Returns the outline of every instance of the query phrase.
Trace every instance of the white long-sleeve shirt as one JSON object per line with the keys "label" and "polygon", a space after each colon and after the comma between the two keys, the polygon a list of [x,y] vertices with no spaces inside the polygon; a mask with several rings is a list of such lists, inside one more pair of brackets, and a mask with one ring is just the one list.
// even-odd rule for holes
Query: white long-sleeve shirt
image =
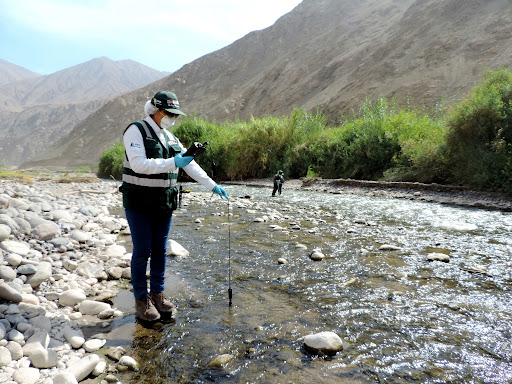
{"label": "white long-sleeve shirt", "polygon": [[[153,174],[173,172],[177,169],[174,158],[165,159],[161,158],[155,159],[148,159],[146,155],[143,138],[137,126],[133,124],[128,127],[124,134],[123,139],[124,145],[131,167],[134,172],[142,174]],[[217,185],[198,164],[193,160],[186,166],[183,169],[190,177],[205,187],[206,189],[211,190]],[[148,116],[144,119],[155,133],[163,146],[166,140],[162,129],[154,122],[152,118]],[[183,152],[187,150],[176,137],[176,139]],[[169,137],[173,136],[168,133]]]}

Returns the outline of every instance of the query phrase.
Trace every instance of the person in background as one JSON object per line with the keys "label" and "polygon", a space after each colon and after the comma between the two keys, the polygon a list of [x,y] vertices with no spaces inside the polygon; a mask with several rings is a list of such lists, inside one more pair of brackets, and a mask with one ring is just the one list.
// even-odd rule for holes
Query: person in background
{"label": "person in background", "polygon": [[[134,122],[127,127],[123,135],[125,154],[121,191],[123,195],[123,204],[131,233],[133,247],[131,263],[131,282],[135,299],[136,317],[146,321],[156,321],[164,314],[171,314],[176,311],[174,304],[164,296],[165,269],[168,235],[170,230],[173,211],[177,208],[178,196],[177,178],[180,167],[192,178],[209,190],[223,198],[229,199],[226,191],[215,183],[195,161],[191,156],[183,156],[185,148],[175,136],[167,130],[172,127],[180,116],[185,114],[181,111],[177,96],[171,91],[159,91],[144,106],[146,117],[142,121]],[[146,274],[148,260],[150,271],[149,292]]]}
{"label": "person in background", "polygon": [[278,173],[277,172],[274,176],[273,182],[274,180],[274,185],[272,195],[274,197],[277,191],[278,192],[280,196],[282,191],[282,186],[284,182],[284,174],[282,170],[279,170]]}

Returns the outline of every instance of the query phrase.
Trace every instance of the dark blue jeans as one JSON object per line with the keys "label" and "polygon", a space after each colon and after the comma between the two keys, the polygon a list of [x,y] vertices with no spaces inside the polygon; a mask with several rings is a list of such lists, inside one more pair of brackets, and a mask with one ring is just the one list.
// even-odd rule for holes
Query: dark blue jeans
{"label": "dark blue jeans", "polygon": [[130,228],[133,246],[131,262],[131,281],[135,298],[140,299],[145,298],[148,294],[146,273],[148,261],[150,261],[150,292],[159,293],[164,292],[166,255],[168,235],[170,231],[172,216],[157,216],[149,215],[143,212],[126,209],[125,211],[127,220]]}

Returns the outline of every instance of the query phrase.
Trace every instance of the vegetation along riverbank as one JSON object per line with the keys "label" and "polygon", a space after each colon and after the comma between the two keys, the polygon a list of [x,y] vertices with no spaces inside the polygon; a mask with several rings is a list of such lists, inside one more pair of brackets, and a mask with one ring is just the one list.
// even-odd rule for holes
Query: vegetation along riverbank
{"label": "vegetation along riverbank", "polygon": [[[242,180],[268,178],[281,168],[288,178],[319,177],[326,179],[348,179],[378,181],[432,183],[461,186],[510,193],[512,186],[512,72],[506,69],[486,73],[484,78],[462,102],[448,106],[439,105],[432,111],[396,107],[391,99],[364,100],[358,111],[340,117],[337,124],[328,124],[321,112],[311,113],[302,108],[295,109],[289,116],[257,118],[246,121],[235,120],[218,123],[187,117],[174,131],[184,144],[209,141],[210,147],[197,161],[217,180]],[[118,143],[104,153],[99,164],[99,177],[121,177],[124,149],[122,143]]]}

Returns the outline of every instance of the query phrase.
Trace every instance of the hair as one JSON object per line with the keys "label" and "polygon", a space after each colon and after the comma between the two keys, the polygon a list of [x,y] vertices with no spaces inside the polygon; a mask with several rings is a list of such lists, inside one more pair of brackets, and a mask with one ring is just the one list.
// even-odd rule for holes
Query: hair
{"label": "hair", "polygon": [[144,107],[144,111],[148,117],[156,113],[158,110],[151,102],[151,100],[148,100],[145,105]]}

